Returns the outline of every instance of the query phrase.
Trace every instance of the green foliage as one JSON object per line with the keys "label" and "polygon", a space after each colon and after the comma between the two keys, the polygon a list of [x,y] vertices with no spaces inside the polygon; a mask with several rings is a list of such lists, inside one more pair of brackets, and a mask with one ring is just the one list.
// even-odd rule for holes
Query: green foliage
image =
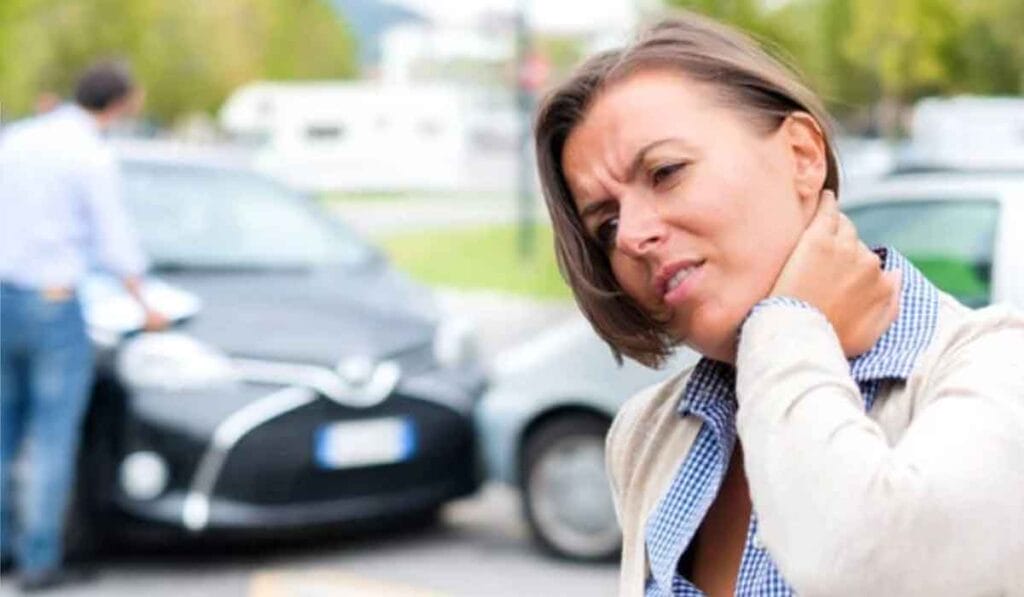
{"label": "green foliage", "polygon": [[324,0],[5,0],[0,3],[0,99],[4,100],[4,118],[29,112],[38,93],[49,90],[68,95],[80,70],[101,56],[127,58],[147,91],[147,114],[166,124],[193,111],[213,111],[235,87],[257,78],[298,79],[350,77],[356,73],[354,38]]}
{"label": "green foliage", "polygon": [[761,0],[665,0],[668,5],[695,10],[743,28],[762,41],[783,48],[840,116],[881,102],[898,108],[926,95],[964,93],[987,94],[1024,94],[1024,2],[1018,0],[797,0],[766,2]]}
{"label": "green foliage", "polygon": [[843,41],[845,54],[852,62],[873,73],[881,88],[883,95],[905,101],[917,96],[948,90],[952,72],[949,56],[956,52],[955,46],[959,32],[960,16],[956,6],[947,0],[917,0],[913,1],[863,0],[852,5],[850,31]]}
{"label": "green foliage", "polygon": [[957,46],[958,50],[954,57],[954,79],[960,82],[964,91],[998,94],[1024,94],[1024,0],[959,0],[963,22]]}
{"label": "green foliage", "polygon": [[564,34],[560,35],[552,34],[541,34],[534,37],[533,42],[538,52],[548,59],[551,70],[549,80],[558,80],[566,77],[573,68],[584,59],[585,55],[583,44],[577,36]]}

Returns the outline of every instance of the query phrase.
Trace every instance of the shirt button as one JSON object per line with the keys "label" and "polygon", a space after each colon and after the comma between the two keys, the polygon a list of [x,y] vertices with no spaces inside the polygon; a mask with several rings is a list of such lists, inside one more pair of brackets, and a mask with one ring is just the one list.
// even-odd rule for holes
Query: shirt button
{"label": "shirt button", "polygon": [[753,538],[752,542],[754,547],[759,550],[764,550],[765,547],[758,532],[753,533]]}

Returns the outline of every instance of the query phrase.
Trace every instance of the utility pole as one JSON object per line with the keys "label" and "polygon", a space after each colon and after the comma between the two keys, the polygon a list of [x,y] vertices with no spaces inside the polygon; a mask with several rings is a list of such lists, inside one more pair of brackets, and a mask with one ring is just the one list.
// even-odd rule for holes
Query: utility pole
{"label": "utility pole", "polygon": [[519,135],[517,147],[517,242],[520,259],[526,261],[532,257],[534,248],[534,208],[531,159],[531,117],[533,109],[533,98],[537,77],[535,65],[537,60],[532,55],[532,47],[526,19],[526,0],[518,0],[515,23],[516,45],[515,84],[516,102],[519,119]]}

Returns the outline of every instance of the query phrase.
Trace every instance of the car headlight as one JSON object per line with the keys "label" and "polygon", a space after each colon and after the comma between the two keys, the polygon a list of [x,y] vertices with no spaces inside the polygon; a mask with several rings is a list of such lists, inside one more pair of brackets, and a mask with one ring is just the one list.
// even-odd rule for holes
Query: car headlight
{"label": "car headlight", "polygon": [[168,390],[182,390],[208,387],[236,381],[237,377],[235,370],[227,356],[213,347],[182,333],[162,332],[142,334],[128,341],[117,356],[117,372],[131,385]]}
{"label": "car headlight", "polygon": [[438,326],[434,337],[433,350],[435,360],[442,366],[451,367],[463,365],[474,360],[478,357],[478,349],[475,326],[469,320],[461,318],[451,318],[442,321]]}

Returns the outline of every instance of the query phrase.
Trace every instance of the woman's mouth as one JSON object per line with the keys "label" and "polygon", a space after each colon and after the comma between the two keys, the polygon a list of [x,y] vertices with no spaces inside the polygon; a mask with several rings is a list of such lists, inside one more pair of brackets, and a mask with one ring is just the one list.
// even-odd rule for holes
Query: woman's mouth
{"label": "woman's mouth", "polygon": [[658,276],[659,284],[664,302],[669,305],[676,305],[686,300],[692,293],[699,281],[703,270],[704,260],[696,261],[690,261],[678,262],[663,269]]}

